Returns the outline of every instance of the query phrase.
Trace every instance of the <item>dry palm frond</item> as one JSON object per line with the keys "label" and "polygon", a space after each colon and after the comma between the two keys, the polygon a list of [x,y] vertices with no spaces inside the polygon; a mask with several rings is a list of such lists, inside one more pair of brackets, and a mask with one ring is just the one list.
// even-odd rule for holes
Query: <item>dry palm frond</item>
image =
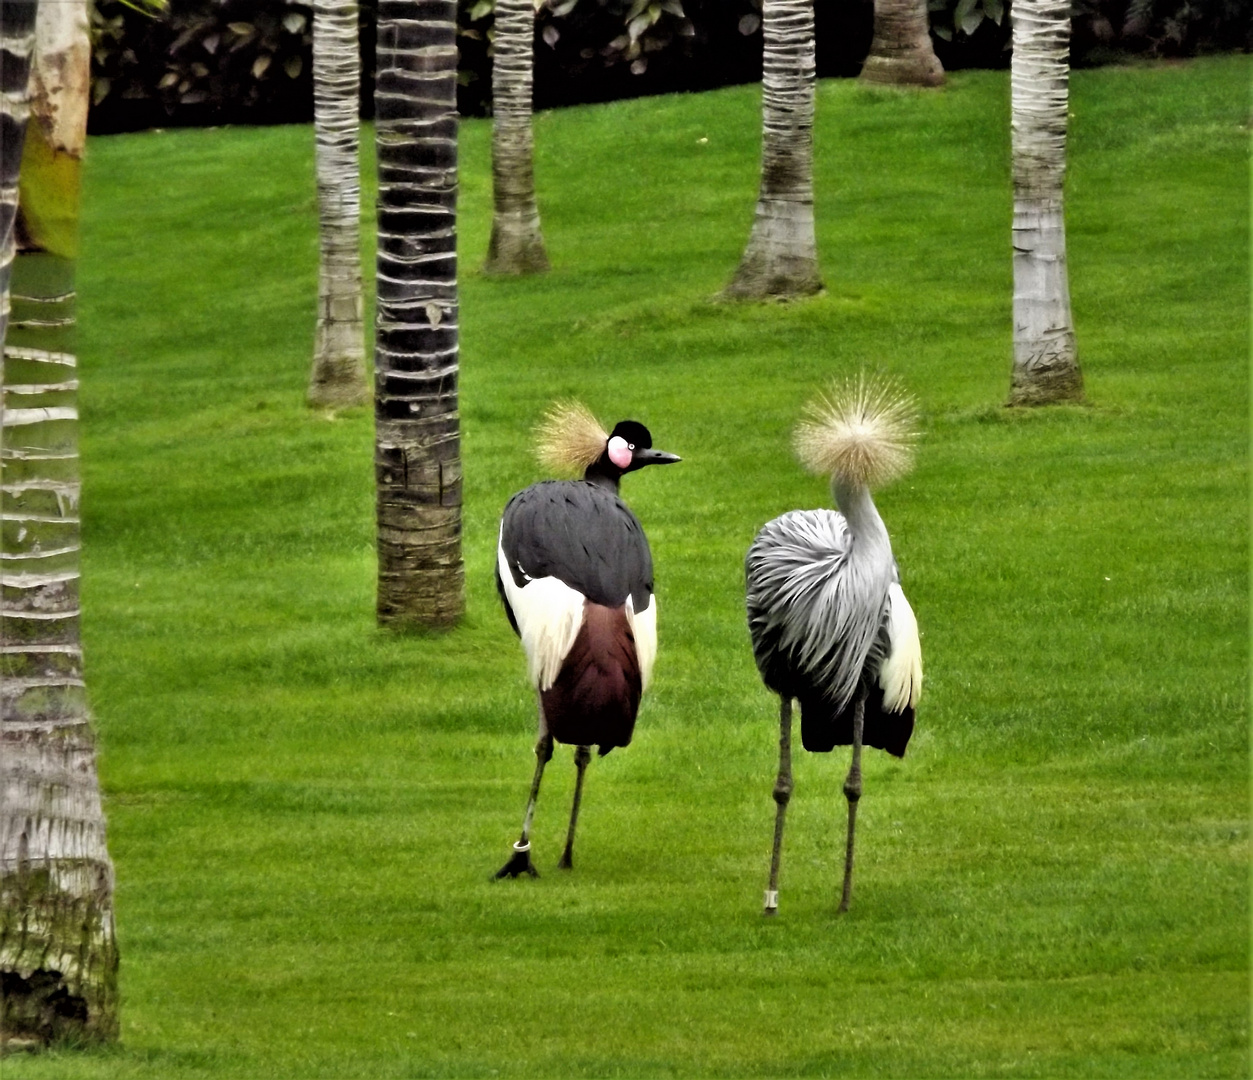
{"label": "dry palm frond", "polygon": [[558,473],[576,473],[580,475],[601,456],[605,449],[609,436],[586,406],[576,400],[554,402],[537,430],[536,443],[537,456],[542,464]]}
{"label": "dry palm frond", "polygon": [[802,464],[812,472],[832,477],[846,484],[874,488],[907,473],[912,465],[917,410],[914,400],[893,380],[868,376],[863,373],[855,379],[833,383],[826,393],[808,406],[794,436],[794,448]]}

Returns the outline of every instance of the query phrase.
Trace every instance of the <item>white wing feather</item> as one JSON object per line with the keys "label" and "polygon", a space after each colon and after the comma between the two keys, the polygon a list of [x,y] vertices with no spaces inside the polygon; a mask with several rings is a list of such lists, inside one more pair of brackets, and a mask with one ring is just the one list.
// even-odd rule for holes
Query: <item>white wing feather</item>
{"label": "white wing feather", "polygon": [[920,694],[922,682],[922,670],[920,640],[916,618],[899,584],[893,582],[889,588],[888,627],[889,650],[880,667],[878,681],[883,693],[883,708],[889,712],[901,712],[907,706],[916,707]]}
{"label": "white wing feather", "polygon": [[541,692],[550,689],[574,643],[583,622],[585,601],[582,594],[554,577],[534,578],[521,588],[516,585],[502,548],[498,542],[498,569],[505,593],[517,624],[528,663],[528,678]]}
{"label": "white wing feather", "polygon": [[759,666],[765,672],[761,641],[767,641],[825,691],[832,704],[842,709],[852,698],[879,631],[891,572],[890,550],[884,559],[865,561],[852,558],[852,539],[842,514],[829,510],[791,511],[764,524],[748,553],[746,565],[749,625]]}
{"label": "white wing feather", "polygon": [[641,691],[647,691],[657,652],[656,621],[657,613],[657,600],[655,596],[650,596],[648,606],[640,613],[635,613],[632,598],[628,595],[625,607],[627,619],[635,640],[635,647],[641,675]]}

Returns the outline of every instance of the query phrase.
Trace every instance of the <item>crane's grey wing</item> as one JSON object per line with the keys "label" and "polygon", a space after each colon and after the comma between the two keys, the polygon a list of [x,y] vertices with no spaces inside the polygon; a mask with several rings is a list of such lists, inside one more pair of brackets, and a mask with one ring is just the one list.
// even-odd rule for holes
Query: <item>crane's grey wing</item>
{"label": "crane's grey wing", "polygon": [[886,585],[863,573],[851,557],[851,537],[842,515],[833,510],[792,511],[765,524],[751,545],[746,558],[747,610],[755,660],[766,684],[780,694],[801,698],[819,692],[839,712],[851,701],[868,662],[872,660],[886,615]]}
{"label": "crane's grey wing", "polygon": [[554,577],[596,604],[612,608],[622,607],[630,596],[636,616],[649,608],[653,591],[653,567],[648,543],[638,519],[617,496],[595,484],[581,481],[545,481],[519,492],[507,504],[502,520],[500,545],[507,567],[520,589],[529,580]]}

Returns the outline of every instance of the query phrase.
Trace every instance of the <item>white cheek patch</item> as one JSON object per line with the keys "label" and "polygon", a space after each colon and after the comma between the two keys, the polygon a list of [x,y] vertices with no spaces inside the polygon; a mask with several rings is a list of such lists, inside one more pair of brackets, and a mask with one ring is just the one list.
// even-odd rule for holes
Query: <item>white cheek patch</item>
{"label": "white cheek patch", "polygon": [[607,451],[611,462],[620,469],[628,468],[632,460],[632,452],[629,445],[623,438],[616,436],[608,440]]}

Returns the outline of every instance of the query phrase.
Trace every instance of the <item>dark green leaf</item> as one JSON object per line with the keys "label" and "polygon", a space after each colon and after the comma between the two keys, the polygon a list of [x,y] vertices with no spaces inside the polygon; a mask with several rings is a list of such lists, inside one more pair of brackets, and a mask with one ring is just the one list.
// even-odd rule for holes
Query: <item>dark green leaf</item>
{"label": "dark green leaf", "polygon": [[961,29],[965,21],[973,10],[979,5],[980,0],[959,0],[953,12],[952,21],[953,28]]}

